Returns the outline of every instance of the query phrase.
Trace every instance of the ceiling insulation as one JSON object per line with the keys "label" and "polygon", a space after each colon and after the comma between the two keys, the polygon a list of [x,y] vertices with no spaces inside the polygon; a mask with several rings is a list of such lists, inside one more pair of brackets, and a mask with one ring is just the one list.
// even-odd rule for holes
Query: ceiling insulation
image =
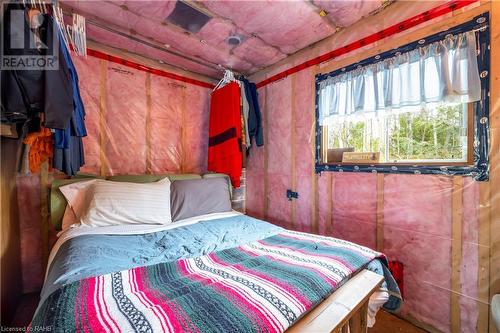
{"label": "ceiling insulation", "polygon": [[[82,14],[89,19],[87,30],[88,38],[106,45],[126,50],[194,72],[212,77],[220,77],[222,67],[246,74],[254,73],[263,67],[269,66],[306,47],[336,33],[338,29],[346,27],[375,11],[379,10],[388,1],[378,0],[368,0],[348,1],[344,0],[252,1],[161,1],[147,0],[141,1],[121,0],[109,1],[61,0],[64,7],[72,11]],[[239,36],[241,43],[229,43],[229,36]],[[323,18],[319,13],[322,9],[327,13]]]}

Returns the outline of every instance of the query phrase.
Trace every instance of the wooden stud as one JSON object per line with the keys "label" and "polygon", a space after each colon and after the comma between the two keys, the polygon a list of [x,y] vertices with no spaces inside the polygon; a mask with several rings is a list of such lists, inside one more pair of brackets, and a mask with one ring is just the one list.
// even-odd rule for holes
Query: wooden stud
{"label": "wooden stud", "polygon": [[187,167],[187,127],[188,123],[187,114],[187,104],[186,87],[183,86],[181,94],[182,98],[181,103],[182,114],[181,143],[181,164],[180,162],[181,169],[181,173],[186,173]]}
{"label": "wooden stud", "polygon": [[376,224],[376,250],[382,252],[384,248],[384,229],[383,231],[384,225],[383,226],[384,218],[384,174],[380,173],[377,176],[377,201]]}
{"label": "wooden stud", "polygon": [[268,182],[269,178],[268,174],[269,154],[269,147],[268,149],[269,141],[269,132],[268,123],[269,105],[268,101],[269,101],[268,97],[269,91],[268,87],[265,87],[265,93],[264,104],[262,109],[263,111],[264,129],[263,127],[264,135],[264,193],[263,197],[264,203],[264,209],[263,216],[264,214],[264,219],[268,219],[269,197],[269,189]]}
{"label": "wooden stud", "polygon": [[451,320],[451,332],[460,332],[460,296],[461,288],[460,277],[462,253],[462,232],[463,210],[463,178],[459,176],[453,176],[452,203],[452,243],[451,254],[452,258],[451,295],[451,312],[450,316]]}
{"label": "wooden stud", "polygon": [[49,161],[42,162],[40,173],[40,196],[41,230],[42,260],[43,260],[42,264],[44,268],[47,263],[49,254],[49,213],[48,206],[49,184],[49,175],[48,171],[49,165]]}
{"label": "wooden stud", "polygon": [[[491,39],[490,43],[491,49],[490,59],[491,59],[489,76],[490,82],[490,188],[490,228],[489,233],[490,237],[489,272],[489,301],[493,295],[500,293],[500,194],[497,189],[500,189],[500,62],[497,60],[500,59],[500,1],[491,1],[490,29]],[[489,324],[489,332],[495,332],[493,322],[490,317]]]}
{"label": "wooden stud", "polygon": [[489,182],[479,182],[479,208],[478,253],[478,303],[479,311],[477,323],[477,332],[487,332],[489,325],[489,273],[490,235],[490,186]]}
{"label": "wooden stud", "polygon": [[107,101],[107,62],[104,60],[100,60],[100,83],[99,116],[99,133],[100,155],[100,176],[106,176],[108,169],[108,165],[106,155],[107,130],[106,125]]}
{"label": "wooden stud", "polygon": [[[313,129],[313,134],[311,142],[311,146],[313,163],[313,167],[311,179],[312,200],[311,209],[311,232],[318,233],[319,231],[318,223],[319,219],[319,207],[318,203],[319,199],[319,195],[317,185],[319,175],[315,172],[316,146],[316,138],[314,130],[315,126]],[[316,91],[314,71],[312,71],[310,80],[311,84],[312,96],[311,115],[313,124],[316,124],[316,116],[315,112],[316,102]]]}
{"label": "wooden stud", "polygon": [[[290,128],[291,132],[291,140],[290,144],[291,152],[291,186],[293,191],[297,191],[297,183],[296,160],[296,146],[297,142],[296,137],[296,129],[295,125],[296,121],[296,79],[297,79],[296,75],[292,75],[291,80],[291,124]],[[292,230],[296,229],[296,208],[297,210],[296,200],[291,200],[291,214],[290,227]]]}
{"label": "wooden stud", "polygon": [[152,171],[152,153],[151,148],[152,144],[151,129],[151,113],[152,109],[151,90],[151,73],[146,73],[145,87],[146,93],[146,173],[151,175]]}

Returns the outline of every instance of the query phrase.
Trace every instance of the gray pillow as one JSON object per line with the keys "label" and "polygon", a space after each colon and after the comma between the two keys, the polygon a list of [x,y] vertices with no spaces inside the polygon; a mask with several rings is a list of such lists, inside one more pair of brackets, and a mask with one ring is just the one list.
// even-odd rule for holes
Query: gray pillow
{"label": "gray pillow", "polygon": [[173,222],[183,219],[195,216],[212,213],[227,212],[232,211],[228,183],[225,178],[207,178],[209,179],[177,180],[171,184],[171,213]]}

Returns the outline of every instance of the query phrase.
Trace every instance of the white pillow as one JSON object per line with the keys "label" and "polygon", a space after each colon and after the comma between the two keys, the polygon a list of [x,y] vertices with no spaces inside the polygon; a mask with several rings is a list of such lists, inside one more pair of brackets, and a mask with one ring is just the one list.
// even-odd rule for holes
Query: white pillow
{"label": "white pillow", "polygon": [[167,177],[157,182],[151,183],[136,183],[95,180],[75,183],[60,187],[61,191],[76,215],[77,220],[83,225],[95,227],[129,224],[166,224],[171,223],[170,202],[170,182]]}
{"label": "white pillow", "polygon": [[71,225],[76,223],[80,223],[79,219],[82,212],[85,208],[86,204],[87,191],[88,187],[95,183],[99,179],[94,179],[90,180],[72,183],[64,186],[59,187],[59,189],[66,199],[67,205],[63,218],[62,226],[62,230],[67,229]]}
{"label": "white pillow", "polygon": [[66,207],[63,217],[62,222],[62,227],[61,231],[64,231],[70,228],[74,225],[76,225],[75,226],[80,224],[73,210],[69,204]]}

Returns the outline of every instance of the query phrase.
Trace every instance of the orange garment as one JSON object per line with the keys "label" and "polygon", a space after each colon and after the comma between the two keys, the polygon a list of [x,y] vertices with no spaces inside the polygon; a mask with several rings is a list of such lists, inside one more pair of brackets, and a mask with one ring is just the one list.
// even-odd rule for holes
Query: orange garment
{"label": "orange garment", "polygon": [[46,161],[52,159],[53,155],[53,140],[51,131],[49,129],[42,127],[40,132],[29,133],[23,141],[25,144],[30,146],[29,155],[28,154],[30,172],[34,173],[39,172],[42,164]]}

